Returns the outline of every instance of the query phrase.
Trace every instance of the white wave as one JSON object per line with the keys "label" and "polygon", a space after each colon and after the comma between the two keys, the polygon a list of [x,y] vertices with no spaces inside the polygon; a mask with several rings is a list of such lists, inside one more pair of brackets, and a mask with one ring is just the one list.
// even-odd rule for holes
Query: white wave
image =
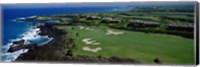
{"label": "white wave", "polygon": [[5,62],[10,62],[16,60],[18,56],[24,53],[28,52],[28,49],[23,49],[16,51],[12,53],[6,52],[8,53],[2,53],[2,57],[6,57],[2,60]]}
{"label": "white wave", "polygon": [[2,48],[2,52],[7,52],[7,51],[10,47],[12,44],[13,43],[8,43],[7,45],[3,45]]}
{"label": "white wave", "polygon": [[23,16],[22,18],[18,18],[18,19],[25,20],[25,18]]}
{"label": "white wave", "polygon": [[31,17],[27,17],[30,18],[36,18],[38,16],[29,16]]}
{"label": "white wave", "polygon": [[31,29],[23,34],[22,35],[22,39],[26,40],[29,39],[33,39],[38,37],[37,34],[38,36],[38,32],[41,30],[38,28],[33,28],[35,29]]}
{"label": "white wave", "polygon": [[21,35],[21,37],[16,39],[12,39],[10,43],[6,44],[8,45],[2,46],[3,51],[1,52],[3,53],[2,56],[3,58],[4,56],[3,61],[8,62],[14,61],[19,55],[27,52],[29,50],[27,49],[22,49],[11,53],[7,52],[7,51],[13,43],[12,42],[15,41],[23,39],[25,40],[25,44],[29,44],[30,42],[28,41],[33,40],[35,40],[43,38],[47,38],[48,40],[42,43],[38,44],[39,46],[42,45],[43,45],[51,41],[52,40],[54,39],[52,38],[47,37],[49,36],[41,36],[37,34],[40,32],[40,28],[32,27],[28,30],[28,31]]}
{"label": "white wave", "polygon": [[13,19],[14,22],[16,22],[16,20],[25,20],[27,18],[22,17],[20,18]]}
{"label": "white wave", "polygon": [[44,45],[53,40],[55,38],[49,38],[48,40],[42,43],[38,44],[40,46]]}

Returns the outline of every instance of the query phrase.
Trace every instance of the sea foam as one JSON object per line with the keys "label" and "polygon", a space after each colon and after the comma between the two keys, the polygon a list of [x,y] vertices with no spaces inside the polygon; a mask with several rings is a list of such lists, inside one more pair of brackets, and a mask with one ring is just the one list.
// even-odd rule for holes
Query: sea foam
{"label": "sea foam", "polygon": [[2,61],[9,62],[16,60],[18,56],[24,53],[28,52],[28,49],[22,49],[11,53],[6,51],[10,48],[11,45],[13,45],[13,42],[16,41],[23,39],[25,40],[25,44],[28,44],[33,43],[39,45],[37,46],[41,46],[51,41],[52,40],[54,39],[52,38],[47,37],[49,36],[41,36],[37,34],[41,32],[40,30],[41,29],[34,26],[31,27],[30,28],[30,29],[24,33],[20,35],[20,38],[10,40],[10,42],[6,45],[2,46],[2,54],[1,58],[2,56]]}

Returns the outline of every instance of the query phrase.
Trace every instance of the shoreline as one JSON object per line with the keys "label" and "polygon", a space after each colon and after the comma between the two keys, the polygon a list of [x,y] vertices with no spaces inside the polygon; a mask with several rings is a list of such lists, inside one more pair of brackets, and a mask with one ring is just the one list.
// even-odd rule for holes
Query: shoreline
{"label": "shoreline", "polygon": [[87,56],[83,55],[73,56],[73,51],[71,50],[75,47],[74,40],[71,36],[68,35],[68,33],[53,27],[55,25],[56,27],[56,24],[45,24],[37,27],[41,28],[41,33],[38,34],[41,35],[49,35],[47,36],[55,38],[53,39],[49,42],[41,46],[39,46],[29,50],[28,52],[20,55],[14,62],[22,61],[33,62],[38,62],[36,61],[45,62],[56,62],[54,61],[61,62],[81,62],[85,63],[84,62],[107,63],[128,63],[137,64],[141,64],[141,62],[134,59],[126,58],[121,58],[113,56],[108,58],[107,58],[100,56],[95,57]]}
{"label": "shoreline", "polygon": [[[32,25],[29,29],[20,35],[21,37],[14,39],[10,40],[12,41],[10,42],[5,46],[4,47],[4,51],[2,55],[2,57],[4,57],[3,61],[7,62],[11,62],[16,60],[21,54],[26,53],[30,50],[28,49],[33,49],[31,48],[41,46],[46,44],[52,40],[53,40],[53,38],[46,36],[42,36],[38,34],[40,32],[40,28],[37,28],[37,25]],[[34,40],[42,39],[40,38],[44,39],[43,38],[47,39],[45,38],[49,39],[46,41],[42,41],[38,42],[36,41]],[[31,41],[34,42],[35,41],[35,42],[35,43],[31,43]],[[37,43],[39,44],[34,44]]]}

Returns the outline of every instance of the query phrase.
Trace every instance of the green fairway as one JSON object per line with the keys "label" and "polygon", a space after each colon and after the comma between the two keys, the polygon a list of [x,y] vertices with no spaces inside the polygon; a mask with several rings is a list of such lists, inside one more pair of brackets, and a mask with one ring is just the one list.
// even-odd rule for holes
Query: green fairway
{"label": "green fairway", "polygon": [[[70,36],[71,34],[75,40],[75,48],[73,49],[73,53],[75,56],[78,55],[96,56],[100,56],[107,57],[115,56],[123,58],[132,58],[140,61],[144,63],[148,63],[152,64],[154,59],[157,57],[158,57],[162,60],[164,64],[194,64],[194,44],[192,39],[189,39],[178,36],[173,35],[161,34],[150,33],[138,32],[122,30],[118,30],[109,28],[105,26],[87,26],[87,28],[90,28],[94,30],[79,29],[81,28],[78,26],[58,26],[59,29],[62,29],[68,32],[69,32]],[[87,45],[83,42],[81,41],[85,38],[90,38],[95,40],[95,41],[101,43],[98,45]],[[81,49],[86,46],[92,48],[101,47],[102,49],[101,51],[95,52],[85,51]],[[115,31],[119,31],[124,33],[120,35],[107,35],[105,34],[108,29]],[[78,37],[77,34],[77,33],[79,33]]]}

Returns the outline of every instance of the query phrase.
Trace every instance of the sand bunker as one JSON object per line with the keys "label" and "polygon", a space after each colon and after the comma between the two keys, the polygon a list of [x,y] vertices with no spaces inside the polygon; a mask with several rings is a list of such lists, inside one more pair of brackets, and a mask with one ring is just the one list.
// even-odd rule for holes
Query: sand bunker
{"label": "sand bunker", "polygon": [[93,31],[95,29],[92,28],[81,26],[78,27],[82,30],[85,29],[86,30]]}
{"label": "sand bunker", "polygon": [[79,27],[81,30],[85,28],[83,26],[79,26]]}
{"label": "sand bunker", "polygon": [[93,49],[86,46],[82,48],[85,52],[86,51],[97,52],[103,49],[101,47],[93,48]]}
{"label": "sand bunker", "polygon": [[88,27],[84,29],[87,29],[85,30],[93,31],[94,29]]}
{"label": "sand bunker", "polygon": [[90,38],[86,38],[81,41],[88,45],[89,44],[95,45],[99,45],[101,43],[97,42],[95,41],[97,40],[93,40]]}
{"label": "sand bunker", "polygon": [[112,30],[107,30],[106,35],[120,35],[125,33],[123,32],[115,32]]}
{"label": "sand bunker", "polygon": [[94,40],[93,40],[90,38],[86,38],[82,40],[85,44],[91,44],[96,41]]}
{"label": "sand bunker", "polygon": [[[90,45],[88,44],[94,45],[98,45],[102,43],[96,42],[96,40],[93,40],[90,38],[86,38],[82,40],[86,45]],[[85,51],[97,52],[101,50],[103,49],[100,47],[94,48],[90,48],[87,46],[83,47],[82,49]]]}

